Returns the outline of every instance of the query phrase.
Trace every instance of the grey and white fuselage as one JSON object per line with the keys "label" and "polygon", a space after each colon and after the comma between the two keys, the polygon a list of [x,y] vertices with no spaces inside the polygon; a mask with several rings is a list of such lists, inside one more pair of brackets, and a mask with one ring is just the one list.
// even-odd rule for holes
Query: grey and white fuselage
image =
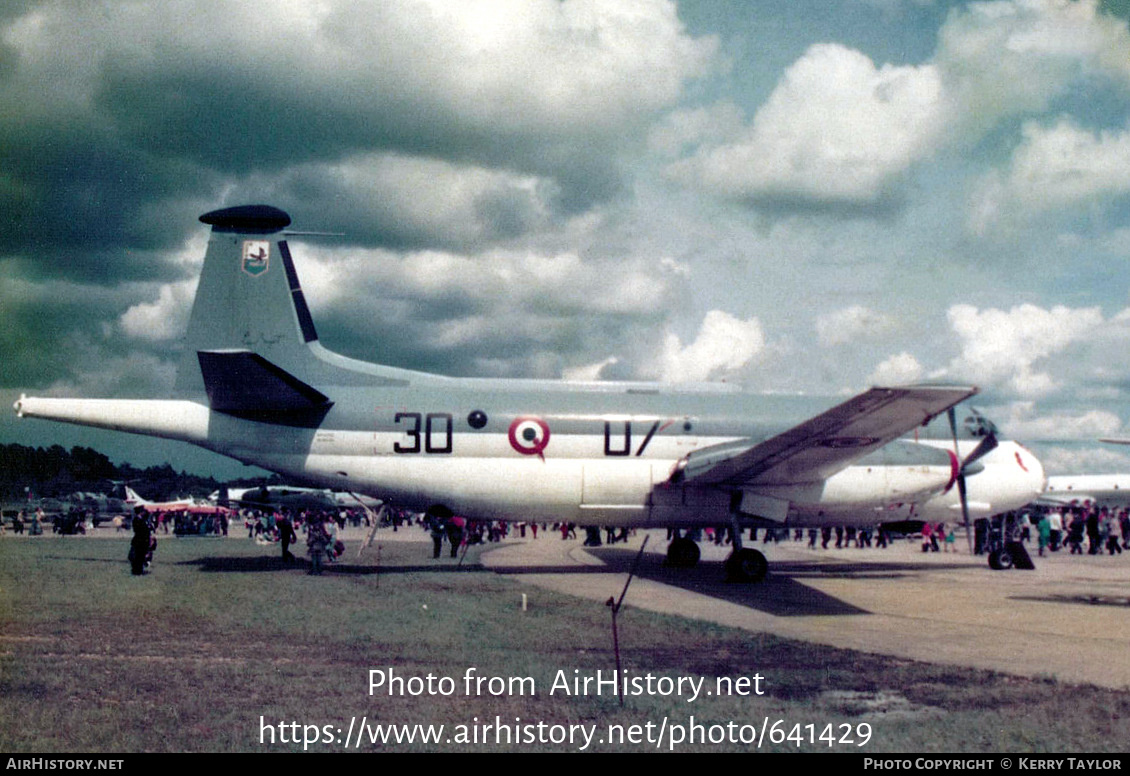
{"label": "grey and white fuselage", "polygon": [[[453,380],[442,386],[335,390],[335,404],[316,428],[287,426],[214,412],[205,402],[22,398],[16,408],[22,416],[41,417],[183,441],[326,488],[365,493],[421,511],[439,504],[460,515],[488,519],[561,521],[600,525],[686,525],[724,523],[730,518],[731,492],[682,486],[670,482],[678,465],[690,452],[723,444],[770,438],[795,420],[809,417],[820,401],[804,397],[674,393],[646,395],[531,385],[526,391],[472,380]],[[785,483],[748,489],[747,504],[762,496],[765,518],[797,525],[837,523],[855,525],[900,519],[953,483],[949,452],[895,441],[822,481]],[[548,443],[536,452],[520,452],[512,442],[509,427],[523,418],[537,418],[549,431]],[[476,413],[487,420],[483,428],[473,429],[467,420]],[[542,443],[536,438],[524,444],[532,451]]]}

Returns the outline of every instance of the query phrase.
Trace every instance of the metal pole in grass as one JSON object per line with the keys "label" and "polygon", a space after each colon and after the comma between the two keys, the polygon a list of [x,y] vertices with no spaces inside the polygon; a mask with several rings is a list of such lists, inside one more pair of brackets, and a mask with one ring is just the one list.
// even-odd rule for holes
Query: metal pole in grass
{"label": "metal pole in grass", "polygon": [[462,548],[457,568],[461,569],[466,555],[469,549],[469,544],[466,540],[466,536],[465,533],[462,542]]}
{"label": "metal pole in grass", "polygon": [[618,639],[617,616],[627,592],[629,586],[635,574],[647,543],[650,536],[645,536],[644,540],[631,567],[628,578],[618,600],[611,596],[605,604],[611,609],[612,625],[612,631],[616,669],[618,697],[620,706],[624,707],[623,692],[623,686],[621,668],[621,659]]}
{"label": "metal pole in grass", "polygon": [[366,548],[370,547],[379,529],[380,523],[387,511],[387,504],[382,504],[376,513],[358,500],[363,510],[369,518],[372,524],[369,532],[366,538],[359,547],[358,554],[359,559]]}
{"label": "metal pole in grass", "polygon": [[[354,494],[353,494],[369,518],[372,524],[370,531],[365,541],[362,542],[358,551],[358,559],[362,554],[373,542],[379,529],[380,523],[387,511],[387,504],[382,503],[378,511],[375,513],[368,507]],[[381,553],[382,546],[378,542],[377,546],[376,571],[376,587],[379,588]]]}

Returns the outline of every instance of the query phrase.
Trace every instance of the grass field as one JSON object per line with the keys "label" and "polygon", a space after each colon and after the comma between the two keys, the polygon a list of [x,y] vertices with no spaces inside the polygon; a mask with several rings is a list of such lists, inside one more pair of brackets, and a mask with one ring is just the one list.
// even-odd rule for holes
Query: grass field
{"label": "grass field", "polygon": [[[473,550],[459,569],[451,560],[432,561],[426,533],[416,542],[386,542],[357,560],[357,544],[349,544],[343,563],[318,578],[276,559],[277,549],[238,540],[161,538],[152,574],[136,578],[129,575],[126,538],[0,537],[0,752],[272,751],[304,748],[321,751],[342,749],[351,724],[445,725],[439,743],[373,742],[370,733],[359,750],[427,751],[578,750],[585,739],[542,742],[578,725],[595,731],[588,750],[650,750],[662,727],[661,749],[670,749],[677,727],[725,742],[677,743],[681,752],[755,749],[757,745],[729,741],[763,733],[761,750],[884,752],[1124,752],[1130,723],[1130,693],[898,660],[737,631],[632,609],[630,593],[619,620],[624,666],[630,676],[693,680],[713,690],[717,678],[760,677],[764,695],[635,695],[621,708],[614,693],[575,695],[549,692],[560,672],[568,679],[614,670],[608,608],[597,603],[548,593],[480,569]],[[449,678],[448,694],[422,694],[369,692],[370,670],[404,679]],[[466,693],[463,677],[471,666],[480,677],[529,678],[537,695],[519,694],[530,682],[501,695]],[[861,741],[868,725],[866,746],[838,742],[846,732]],[[609,739],[618,724],[636,743]],[[480,728],[499,718],[508,731]],[[521,593],[528,594],[528,611],[520,610]]]}

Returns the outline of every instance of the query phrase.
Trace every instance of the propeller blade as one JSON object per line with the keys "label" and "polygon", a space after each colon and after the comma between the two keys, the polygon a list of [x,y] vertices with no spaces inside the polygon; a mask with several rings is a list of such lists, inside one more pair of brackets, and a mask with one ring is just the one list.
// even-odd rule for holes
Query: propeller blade
{"label": "propeller blade", "polygon": [[973,555],[973,533],[970,521],[968,506],[967,492],[965,478],[964,474],[958,474],[957,483],[964,524],[966,529],[970,554]]}
{"label": "propeller blade", "polygon": [[978,460],[989,453],[998,446],[998,442],[994,434],[991,433],[985,437],[981,441],[961,465],[962,474],[967,473],[969,467]]}
{"label": "propeller blade", "polygon": [[[980,457],[996,446],[996,440],[993,439],[992,447],[979,454],[978,453],[986,438],[971,454],[968,459],[961,464],[957,478],[957,484],[964,525],[966,530],[970,553],[973,554],[973,533],[969,517],[967,491],[965,477],[966,467]],[[953,442],[955,458],[960,461],[960,454],[957,434],[956,411],[955,407],[950,407],[947,411]]]}

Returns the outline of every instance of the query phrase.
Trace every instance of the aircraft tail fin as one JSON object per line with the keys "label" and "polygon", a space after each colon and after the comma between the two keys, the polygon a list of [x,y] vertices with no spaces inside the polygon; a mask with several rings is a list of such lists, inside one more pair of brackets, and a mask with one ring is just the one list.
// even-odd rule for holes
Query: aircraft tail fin
{"label": "aircraft tail fin", "polygon": [[[254,352],[283,371],[304,376],[317,370],[317,358],[312,355],[309,344],[317,342],[317,334],[296,273],[283,231],[291,219],[283,210],[261,204],[215,210],[200,217],[212,230],[186,336],[185,347],[178,370],[176,392],[180,395],[204,393],[207,387],[200,353],[232,350]],[[220,393],[231,394],[232,386]]]}
{"label": "aircraft tail fin", "polygon": [[329,351],[321,345],[283,231],[291,222],[288,213],[268,205],[248,205],[215,210],[200,217],[212,230],[179,364],[174,396],[195,402],[207,394],[216,410],[231,412],[294,412],[294,422],[304,423],[330,406],[328,399],[310,386],[381,385],[406,385],[414,381],[442,381],[446,378],[355,360]]}

